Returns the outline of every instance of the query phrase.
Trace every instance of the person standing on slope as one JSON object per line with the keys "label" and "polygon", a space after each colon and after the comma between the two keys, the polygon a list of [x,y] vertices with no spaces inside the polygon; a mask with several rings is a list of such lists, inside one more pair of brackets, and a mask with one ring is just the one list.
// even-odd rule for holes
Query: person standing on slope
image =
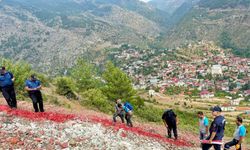
{"label": "person standing on slope", "polygon": [[117,99],[119,100],[116,100],[115,108],[115,112],[113,116],[113,124],[117,123],[116,122],[116,118],[118,115],[121,119],[122,123],[124,123],[124,110],[123,109],[118,107],[118,104],[121,104],[122,105],[121,99]]}
{"label": "person standing on slope", "polygon": [[170,109],[168,110],[167,110],[163,113],[162,118],[163,121],[166,128],[167,128],[168,134],[168,138],[171,138],[172,136],[172,129],[174,134],[175,140],[177,140],[178,139],[177,128],[178,121],[177,116],[173,111],[174,110]]}
{"label": "person standing on slope", "polygon": [[198,113],[199,123],[200,139],[200,140],[204,140],[207,136],[209,131],[209,121],[207,117],[205,116],[204,116],[203,112],[199,111]]}
{"label": "person standing on slope", "polygon": [[224,136],[224,133],[226,121],[224,117],[221,114],[222,111],[220,107],[218,106],[216,106],[211,109],[212,110],[212,114],[214,117],[214,119],[209,129],[210,135],[205,139],[209,141],[207,142],[202,142],[202,150],[208,150],[213,146],[215,150],[221,150],[221,144],[215,143],[212,142],[221,142]]}
{"label": "person standing on slope", "polygon": [[[25,90],[27,90],[30,98],[32,99],[33,105],[35,112],[44,112],[43,104],[43,100],[41,90],[40,92],[41,88],[41,84],[40,81],[36,79],[35,75],[31,75],[30,79],[28,80],[26,80],[25,85]],[[38,107],[39,104],[39,109]]]}
{"label": "person standing on slope", "polygon": [[241,146],[242,143],[244,138],[246,135],[246,129],[244,125],[242,125],[243,121],[243,119],[242,118],[238,116],[236,119],[236,124],[237,126],[234,133],[234,138],[233,140],[229,142],[224,145],[224,150],[228,150],[231,148],[229,147],[235,146],[236,150],[240,150],[242,149]]}
{"label": "person standing on slope", "polygon": [[127,124],[127,126],[133,127],[132,120],[131,122],[132,114],[132,110],[131,110],[125,105],[120,104],[122,103],[118,103],[118,108],[123,110],[125,113],[125,117]]}
{"label": "person standing on slope", "polygon": [[125,102],[123,108],[123,109],[125,112],[125,117],[127,124],[127,126],[133,127],[132,120],[131,120],[133,113],[133,109],[132,105],[128,102]]}
{"label": "person standing on slope", "polygon": [[2,94],[10,108],[12,108],[16,109],[17,107],[16,95],[14,87],[14,81],[15,79],[12,73],[8,71],[5,70],[7,69],[3,66],[1,69],[0,74],[0,86],[2,93]]}

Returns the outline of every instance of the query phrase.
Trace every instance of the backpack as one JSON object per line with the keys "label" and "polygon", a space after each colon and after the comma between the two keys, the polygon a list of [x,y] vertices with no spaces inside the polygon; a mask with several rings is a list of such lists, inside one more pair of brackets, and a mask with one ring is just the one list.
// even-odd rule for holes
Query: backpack
{"label": "backpack", "polygon": [[126,107],[131,111],[133,111],[133,106],[128,102],[127,102],[123,105]]}

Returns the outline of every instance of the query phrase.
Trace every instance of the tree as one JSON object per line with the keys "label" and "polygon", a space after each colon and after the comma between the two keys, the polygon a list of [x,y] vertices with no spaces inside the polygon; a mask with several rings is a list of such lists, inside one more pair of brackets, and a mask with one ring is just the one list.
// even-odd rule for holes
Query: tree
{"label": "tree", "polygon": [[239,79],[243,79],[245,76],[245,74],[241,72],[241,73],[238,74],[237,78]]}
{"label": "tree", "polygon": [[225,31],[221,33],[220,37],[220,41],[222,48],[226,48],[225,49],[229,48],[233,48],[234,46],[231,38],[229,33]]}
{"label": "tree", "polygon": [[249,90],[250,90],[250,81],[244,85],[243,86],[241,89],[242,91]]}
{"label": "tree", "polygon": [[132,83],[129,77],[122,71],[118,68],[114,66],[111,62],[108,62],[105,67],[105,70],[102,76],[105,81],[105,85],[102,89],[103,93],[107,96],[109,100],[114,100],[120,98],[124,100],[131,100],[134,95],[135,95],[135,91],[132,86]]}
{"label": "tree", "polygon": [[231,91],[238,86],[237,85],[236,83],[230,83],[229,86],[229,90]]}
{"label": "tree", "polygon": [[206,74],[204,78],[210,80],[214,79],[213,78],[212,74],[210,73],[208,74]]}
{"label": "tree", "polygon": [[108,112],[112,110],[113,108],[110,102],[110,101],[107,100],[107,98],[100,89],[91,89],[87,91],[86,91],[81,94],[83,98],[82,102],[81,100],[81,105],[87,105],[95,108],[103,112]]}
{"label": "tree", "polygon": [[97,72],[95,68],[92,64],[85,62],[87,61],[82,60],[78,60],[77,65],[73,67],[71,71],[71,75],[70,76],[74,79],[77,89],[78,92],[82,92],[93,88],[97,88],[101,83],[100,80],[97,79]]}
{"label": "tree", "polygon": [[55,79],[56,83],[56,92],[61,95],[68,97],[66,98],[71,98],[76,99],[76,94],[74,92],[75,83],[74,82],[71,78],[67,77],[59,77]]}

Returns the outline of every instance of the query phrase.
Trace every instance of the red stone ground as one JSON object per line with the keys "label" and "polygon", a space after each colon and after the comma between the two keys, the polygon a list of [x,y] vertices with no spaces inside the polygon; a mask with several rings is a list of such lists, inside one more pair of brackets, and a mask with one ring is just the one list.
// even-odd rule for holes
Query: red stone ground
{"label": "red stone ground", "polygon": [[[69,111],[63,108],[49,105],[47,106],[46,104],[47,111],[43,113],[33,113],[31,104],[30,104],[26,102],[19,102],[18,104],[19,108],[15,110],[12,110],[5,105],[4,104],[4,100],[0,98],[0,111],[8,112],[7,113],[7,114],[28,119],[34,121],[50,120],[59,123],[74,119],[79,119],[85,121],[89,121],[93,123],[100,123],[104,126],[113,128],[115,130],[123,129],[123,130],[140,135],[141,136],[149,137],[157,140],[178,146],[183,147],[181,146],[189,147],[193,147],[195,146],[191,143],[196,143],[197,145],[198,138],[191,134],[187,133],[182,133],[181,135],[181,139],[176,141],[175,141],[171,139],[165,138],[165,131],[164,127],[152,124],[145,124],[135,123],[135,127],[131,128],[128,127],[123,124],[121,124],[117,123],[114,127],[112,123],[111,117],[101,113],[90,110],[82,110],[79,112]],[[126,136],[126,133],[121,136]],[[197,142],[192,142],[195,141]]]}

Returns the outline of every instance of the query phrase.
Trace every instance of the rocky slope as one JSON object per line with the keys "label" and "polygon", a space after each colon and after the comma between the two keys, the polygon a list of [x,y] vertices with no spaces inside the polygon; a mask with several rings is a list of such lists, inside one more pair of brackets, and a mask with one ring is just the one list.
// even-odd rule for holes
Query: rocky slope
{"label": "rocky slope", "polygon": [[97,116],[88,116],[88,118],[72,115],[61,114],[50,112],[36,114],[25,110],[11,110],[7,107],[3,105],[0,105],[0,119],[1,123],[0,128],[0,149],[14,149],[18,148],[21,149],[132,149],[141,149],[170,150],[181,149],[185,150],[196,149],[191,147],[191,145],[182,141],[172,141],[165,138],[160,138],[155,134],[138,127],[132,128],[128,128],[122,125],[119,125],[114,127],[105,119],[98,118]]}

